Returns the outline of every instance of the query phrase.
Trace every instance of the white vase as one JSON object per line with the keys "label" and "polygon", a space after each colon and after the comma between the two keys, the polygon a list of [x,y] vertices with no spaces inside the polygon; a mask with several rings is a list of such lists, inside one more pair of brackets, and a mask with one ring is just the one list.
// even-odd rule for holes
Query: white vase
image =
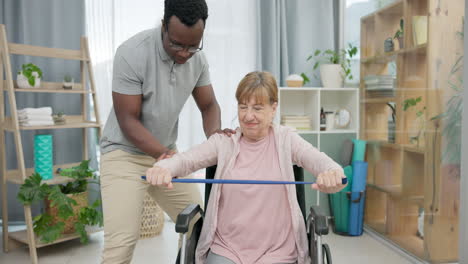
{"label": "white vase", "polygon": [[320,66],[320,70],[321,80],[324,88],[339,88],[343,87],[344,78],[344,73],[342,68],[340,64],[323,64],[321,65]]}
{"label": "white vase", "polygon": [[333,130],[334,128],[335,114],[332,112],[326,112],[326,130],[329,131]]}
{"label": "white vase", "polygon": [[30,85],[27,78],[21,73],[20,72],[17,76],[17,84],[18,88],[36,88],[40,87],[40,78],[38,78],[38,73],[36,72],[32,72],[33,76],[35,76],[35,85],[33,86]]}

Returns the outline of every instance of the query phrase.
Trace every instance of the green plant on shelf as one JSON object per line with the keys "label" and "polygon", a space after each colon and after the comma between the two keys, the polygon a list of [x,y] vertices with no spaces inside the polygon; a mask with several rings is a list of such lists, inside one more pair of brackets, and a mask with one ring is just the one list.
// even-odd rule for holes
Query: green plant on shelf
{"label": "green plant on shelf", "polygon": [[58,239],[64,231],[66,221],[72,220],[74,229],[79,236],[82,243],[88,243],[88,237],[85,226],[103,226],[103,218],[102,213],[97,208],[102,204],[99,197],[91,205],[84,206],[80,208],[75,208],[78,204],[76,200],[71,195],[81,194],[86,193],[89,182],[99,184],[99,182],[93,170],[89,168],[89,160],[84,160],[79,165],[71,168],[60,170],[59,175],[72,178],[74,181],[64,184],[54,185],[48,185],[42,182],[42,178],[37,172],[27,178],[20,188],[17,198],[23,205],[31,205],[46,200],[50,201],[50,206],[56,209],[58,215],[54,216],[46,212],[34,217],[33,225],[35,234],[45,243],[51,243]]}
{"label": "green plant on shelf", "polygon": [[[416,135],[410,137],[410,143],[412,144],[416,144],[419,148],[420,138],[425,128],[425,124],[424,115],[426,108],[426,106],[421,107],[423,108],[416,109],[416,121],[419,125],[418,131]],[[403,101],[403,110],[406,111],[413,108],[416,108],[418,104],[422,101],[422,97],[420,96],[416,98],[409,98]]]}
{"label": "green plant on shelf", "polygon": [[400,19],[400,25],[399,29],[396,32],[394,36],[394,39],[398,39],[403,37],[404,29],[404,20],[402,19]]}
{"label": "green plant on shelf", "polygon": [[64,82],[68,83],[72,81],[72,77],[69,75],[65,75],[64,78]]}
{"label": "green plant on shelf", "polygon": [[404,42],[403,38],[404,34],[404,20],[402,19],[400,19],[399,28],[395,33],[393,39],[397,39],[399,44],[399,48],[402,49],[404,48]]}
{"label": "green plant on shelf", "polygon": [[20,74],[21,74],[27,78],[29,84],[34,87],[36,78],[41,79],[42,77],[42,72],[40,68],[34,64],[33,63],[29,63],[27,64],[23,64],[22,66],[22,70],[17,73]]}
{"label": "green plant on shelf", "polygon": [[64,112],[60,111],[57,113],[52,115],[54,123],[54,124],[59,125],[65,124],[66,122],[65,116]]}
{"label": "green plant on shelf", "polygon": [[[318,49],[311,55],[307,59],[307,61],[314,59],[313,72],[314,70],[314,78],[319,79],[318,75],[315,73],[321,64],[340,64],[343,71],[343,78],[346,79],[352,80],[353,76],[351,72],[351,58],[357,54],[358,48],[350,43],[349,43],[347,48],[343,48],[336,51],[331,49],[323,50]],[[304,80],[304,84],[310,82],[310,78],[304,73],[300,73]]]}
{"label": "green plant on shelf", "polygon": [[[464,53],[458,55],[458,56],[450,71],[447,83],[453,91],[453,94],[447,102],[446,110],[442,113],[430,119],[434,121],[444,121],[443,126],[442,134],[447,141],[443,152],[442,159],[444,162],[454,164],[460,164],[461,160],[461,133],[462,124],[461,124],[463,108],[463,63]],[[464,17],[462,20],[462,29],[456,33],[460,40],[464,41]]]}

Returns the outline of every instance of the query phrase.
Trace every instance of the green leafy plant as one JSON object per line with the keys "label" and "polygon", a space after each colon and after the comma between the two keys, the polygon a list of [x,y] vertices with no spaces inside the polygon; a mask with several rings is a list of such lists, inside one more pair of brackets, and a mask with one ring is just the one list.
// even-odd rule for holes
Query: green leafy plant
{"label": "green leafy plant", "polygon": [[72,82],[72,77],[69,75],[65,75],[64,78],[64,82],[68,83]]}
{"label": "green leafy plant", "polygon": [[60,111],[59,112],[52,115],[53,119],[55,124],[59,125],[60,124],[65,124],[66,122],[65,116],[64,112]]}
{"label": "green leafy plant", "polygon": [[[32,86],[36,85],[35,84],[35,78],[42,78],[42,73],[41,69],[37,66],[31,63],[27,63],[29,64],[23,64],[22,66],[22,70],[18,72],[18,74],[22,74],[24,76],[28,79],[28,83]],[[37,74],[37,76],[36,76],[32,73],[36,72]]]}
{"label": "green leafy plant", "polygon": [[[313,59],[315,60],[313,70],[315,72],[321,64],[340,64],[343,70],[343,77],[352,80],[353,76],[351,73],[351,58],[356,55],[358,51],[358,47],[351,45],[353,44],[348,44],[348,47],[345,49],[340,49],[337,51],[329,49],[323,51],[319,49],[315,50],[315,52],[307,58],[307,62]],[[304,73],[300,73],[304,80],[304,85],[310,81],[309,77]],[[314,72],[314,78],[319,79],[317,75]]]}
{"label": "green leafy plant", "polygon": [[[463,108],[463,77],[461,73],[463,69],[463,61],[464,55],[460,54],[456,60],[450,71],[447,83],[453,91],[454,93],[447,102],[445,111],[437,116],[431,118],[431,120],[437,120],[444,121],[443,126],[442,135],[446,138],[447,142],[442,156],[442,160],[447,163],[460,164],[461,160],[461,134],[462,126],[461,124]],[[464,17],[462,20],[462,30],[456,33],[457,35],[463,42],[464,38]]]}
{"label": "green leafy plant", "polygon": [[83,207],[77,212],[73,211],[73,206],[78,204],[75,200],[67,195],[81,193],[87,190],[88,183],[99,183],[93,171],[89,167],[89,160],[81,161],[80,165],[71,168],[60,170],[60,175],[72,178],[75,181],[62,185],[56,185],[52,186],[42,182],[41,177],[37,172],[27,178],[20,188],[17,199],[25,205],[29,205],[37,203],[46,199],[50,201],[51,207],[57,208],[58,223],[53,221],[53,216],[46,213],[41,214],[35,217],[33,227],[36,234],[40,238],[42,242],[51,243],[60,237],[64,230],[65,226],[65,221],[71,217],[76,216],[78,220],[74,223],[75,231],[80,237],[81,243],[88,243],[88,237],[85,228],[86,225],[97,226],[103,226],[103,217],[101,212],[97,209],[101,203],[99,197],[91,206]]}
{"label": "green leafy plant", "polygon": [[394,39],[399,39],[397,38],[403,37],[404,29],[404,20],[402,19],[400,19],[400,27],[396,32],[394,36]]}
{"label": "green leafy plant", "polygon": [[[420,122],[422,124],[419,128],[418,132],[416,136],[410,138],[410,142],[413,143],[417,143],[417,146],[419,146],[419,140],[423,130],[424,130],[425,126],[424,113],[426,109],[426,106],[423,106],[423,107],[416,110],[416,115],[417,119],[416,120]],[[406,111],[411,108],[415,107],[422,101],[422,97],[420,96],[416,98],[409,98],[403,101],[403,110]]]}
{"label": "green leafy plant", "polygon": [[66,89],[72,89],[73,87],[73,78],[69,75],[65,75],[63,81],[63,88]]}

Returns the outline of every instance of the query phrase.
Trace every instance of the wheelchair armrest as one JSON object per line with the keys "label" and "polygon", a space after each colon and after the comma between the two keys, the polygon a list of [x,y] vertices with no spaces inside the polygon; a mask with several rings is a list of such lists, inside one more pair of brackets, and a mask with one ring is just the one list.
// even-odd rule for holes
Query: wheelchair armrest
{"label": "wheelchair armrest", "polygon": [[191,204],[186,207],[177,217],[176,224],[175,228],[177,233],[187,233],[189,229],[189,225],[190,221],[194,218],[196,214],[200,212],[201,213],[203,212],[199,204]]}
{"label": "wheelchair armrest", "polygon": [[327,235],[329,232],[328,221],[327,216],[321,213],[319,208],[317,207],[311,206],[310,211],[310,216],[313,220],[309,222],[309,226],[310,225],[315,225],[313,227],[311,226],[309,228],[309,230],[315,230],[316,235]]}

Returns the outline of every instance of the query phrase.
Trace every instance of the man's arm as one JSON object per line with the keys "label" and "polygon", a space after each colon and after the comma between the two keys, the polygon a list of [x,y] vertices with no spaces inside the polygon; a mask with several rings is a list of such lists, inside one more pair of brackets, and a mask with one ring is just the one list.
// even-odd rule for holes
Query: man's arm
{"label": "man's arm", "polygon": [[211,85],[197,87],[193,90],[192,95],[202,115],[204,132],[207,138],[214,133],[220,130],[221,126],[221,117],[220,108],[216,100],[215,95],[213,89]]}
{"label": "man's arm", "polygon": [[142,124],[140,120],[142,101],[142,95],[129,95],[113,92],[112,93],[114,109],[120,128],[127,139],[139,149],[149,155],[156,159],[169,150],[158,141]]}

